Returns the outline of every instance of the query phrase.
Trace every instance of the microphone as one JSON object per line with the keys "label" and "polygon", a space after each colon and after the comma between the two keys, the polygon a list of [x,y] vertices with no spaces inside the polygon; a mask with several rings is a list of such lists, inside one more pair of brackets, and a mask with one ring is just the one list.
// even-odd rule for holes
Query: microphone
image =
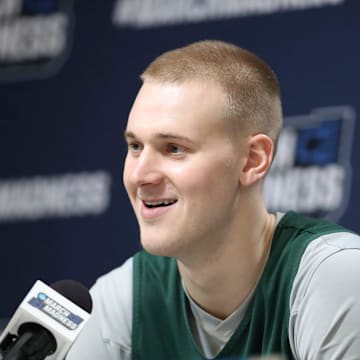
{"label": "microphone", "polygon": [[81,331],[89,317],[92,309],[92,301],[89,291],[81,284],[72,280],[63,280],[55,282],[50,287],[38,279],[29,291],[11,319],[0,337],[0,359],[5,360],[55,360],[64,359],[66,354],[74,341]]}

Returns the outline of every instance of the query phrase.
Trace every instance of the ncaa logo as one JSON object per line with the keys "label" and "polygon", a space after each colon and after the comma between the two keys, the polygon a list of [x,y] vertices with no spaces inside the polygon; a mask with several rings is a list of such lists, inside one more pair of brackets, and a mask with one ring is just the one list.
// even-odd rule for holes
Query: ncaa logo
{"label": "ncaa logo", "polygon": [[44,293],[39,293],[37,298],[41,301],[45,301],[47,297],[48,296]]}
{"label": "ncaa logo", "polygon": [[350,162],[355,115],[354,109],[349,106],[322,108],[312,111],[309,115],[288,117],[284,119],[284,128],[280,137],[276,156],[265,182],[264,192],[267,206],[270,211],[283,211],[294,210],[303,214],[323,218],[334,221],[338,221],[346,208],[350,192],[351,178],[351,166]]}
{"label": "ncaa logo", "polygon": [[67,58],[71,45],[74,20],[73,17],[73,0],[0,0],[0,81],[9,81],[48,76],[56,72],[61,66]]}

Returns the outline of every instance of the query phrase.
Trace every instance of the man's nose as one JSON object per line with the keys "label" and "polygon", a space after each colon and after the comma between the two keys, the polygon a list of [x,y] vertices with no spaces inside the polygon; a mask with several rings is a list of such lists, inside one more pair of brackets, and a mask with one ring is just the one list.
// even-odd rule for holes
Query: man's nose
{"label": "man's nose", "polygon": [[163,178],[162,172],[160,168],[160,155],[153,151],[149,149],[144,149],[136,160],[133,169],[132,173],[130,177],[131,182],[138,186],[148,184],[157,184],[161,182]]}

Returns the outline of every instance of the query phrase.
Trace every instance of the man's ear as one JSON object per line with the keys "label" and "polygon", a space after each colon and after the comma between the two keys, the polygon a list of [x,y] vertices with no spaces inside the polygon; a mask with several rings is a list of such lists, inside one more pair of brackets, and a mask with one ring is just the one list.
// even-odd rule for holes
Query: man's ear
{"label": "man's ear", "polygon": [[269,169],[273,158],[274,146],[272,139],[268,136],[264,134],[257,134],[251,136],[248,141],[247,145],[248,153],[246,160],[243,167],[241,171],[240,180],[241,184],[245,186],[249,186],[264,178],[264,177]]}

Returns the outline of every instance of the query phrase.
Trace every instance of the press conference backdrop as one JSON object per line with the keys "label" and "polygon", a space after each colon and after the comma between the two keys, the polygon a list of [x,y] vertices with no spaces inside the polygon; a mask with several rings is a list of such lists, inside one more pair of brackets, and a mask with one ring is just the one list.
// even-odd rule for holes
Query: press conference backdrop
{"label": "press conference backdrop", "polygon": [[282,88],[285,126],[279,145],[279,153],[266,182],[265,195],[269,209],[285,211],[289,209],[334,220],[356,231],[360,231],[359,210],[360,151],[358,118],[360,113],[360,41],[360,2],[356,0],[119,0],[112,1],[93,0],[0,0],[0,239],[1,243],[0,280],[1,287],[0,318],[8,318],[37,278],[49,283],[59,279],[72,278],[90,286],[98,276],[119,265],[139,248],[137,225],[122,184],[122,171],[125,148],[123,133],[132,101],[140,85],[138,76],[149,61],[162,52],[201,39],[219,39],[232,42],[255,52],[265,59],[278,74]]}

